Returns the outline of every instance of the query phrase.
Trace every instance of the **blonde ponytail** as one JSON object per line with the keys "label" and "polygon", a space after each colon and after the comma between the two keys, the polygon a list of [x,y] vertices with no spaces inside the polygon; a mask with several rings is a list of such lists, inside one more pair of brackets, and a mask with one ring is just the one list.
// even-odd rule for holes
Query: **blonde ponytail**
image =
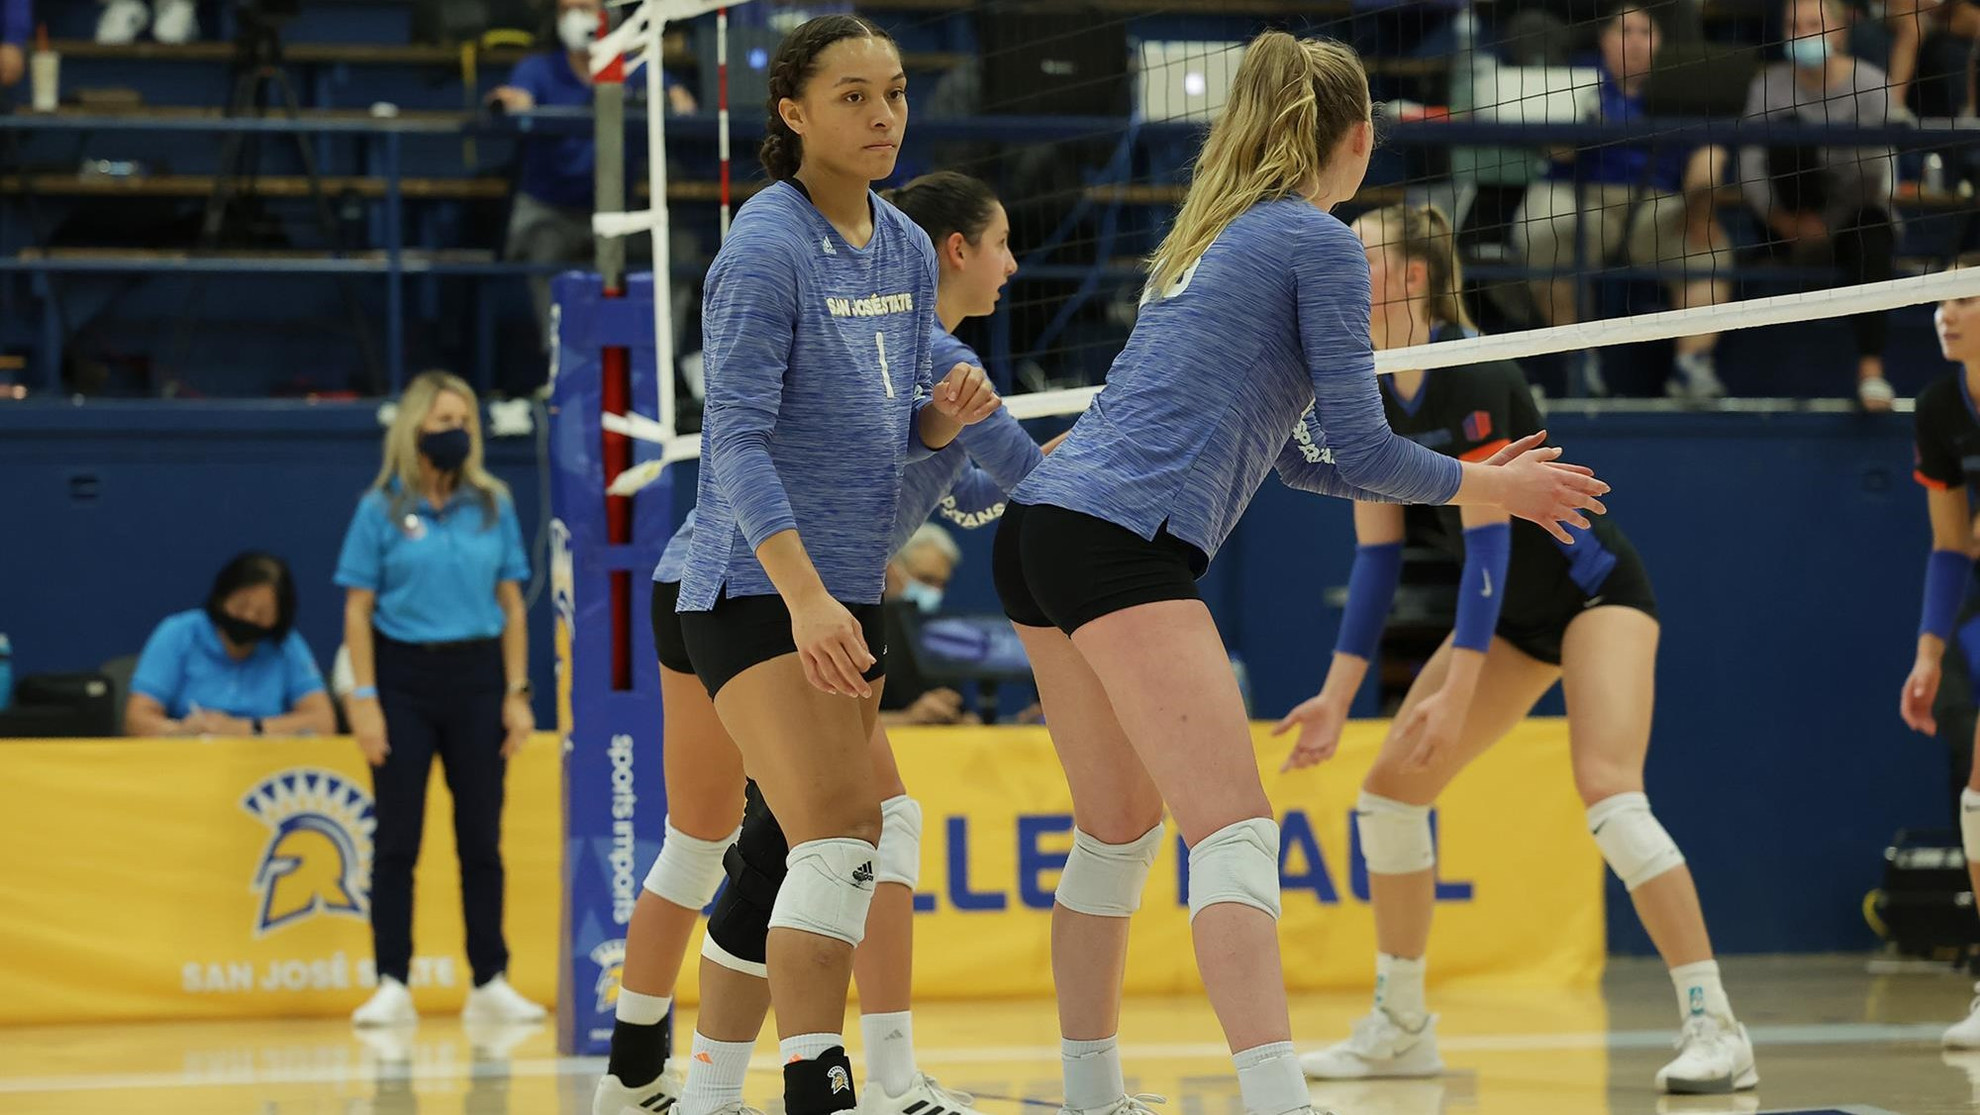
{"label": "blonde ponytail", "polygon": [[1367,122],[1369,110],[1367,77],[1357,53],[1345,45],[1328,39],[1297,39],[1283,31],[1267,31],[1248,45],[1222,114],[1214,122],[1197,160],[1191,186],[1171,229],[1149,260],[1149,290],[1161,291],[1194,262],[1232,221],[1261,201],[1288,197],[1317,178],[1336,147],[1354,125]]}
{"label": "blonde ponytail", "polygon": [[1431,325],[1448,324],[1470,331],[1476,331],[1462,300],[1463,278],[1452,224],[1446,215],[1435,205],[1410,206],[1392,205],[1370,212],[1359,220],[1379,225],[1382,246],[1401,255],[1404,261],[1422,262],[1426,273],[1424,303]]}

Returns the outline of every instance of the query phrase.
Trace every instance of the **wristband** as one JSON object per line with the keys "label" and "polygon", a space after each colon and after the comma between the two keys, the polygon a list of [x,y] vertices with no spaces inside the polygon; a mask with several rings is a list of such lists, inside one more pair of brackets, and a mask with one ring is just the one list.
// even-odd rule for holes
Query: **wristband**
{"label": "wristband", "polygon": [[1373,661],[1400,577],[1402,558],[1402,542],[1358,546],[1351,570],[1346,601],[1335,648],[1337,652]]}
{"label": "wristband", "polygon": [[360,686],[352,689],[349,694],[349,698],[357,700],[377,699],[378,693],[376,686]]}
{"label": "wristband", "polygon": [[1509,565],[1511,532],[1509,523],[1496,523],[1464,530],[1465,557],[1459,589],[1453,646],[1483,653],[1488,651],[1502,608],[1506,574]]}

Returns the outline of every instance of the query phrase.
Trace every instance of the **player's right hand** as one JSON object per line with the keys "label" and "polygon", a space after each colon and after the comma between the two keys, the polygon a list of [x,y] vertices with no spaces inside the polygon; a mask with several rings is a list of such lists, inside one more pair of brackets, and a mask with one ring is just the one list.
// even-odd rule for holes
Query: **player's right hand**
{"label": "player's right hand", "polygon": [[1296,707],[1274,726],[1271,733],[1274,737],[1281,736],[1297,725],[1299,732],[1293,748],[1280,768],[1282,772],[1314,766],[1332,757],[1337,750],[1348,712],[1347,704],[1329,698],[1323,694],[1309,699]]}
{"label": "player's right hand", "polygon": [[831,694],[864,699],[872,696],[871,686],[861,675],[875,663],[858,620],[842,603],[821,592],[808,600],[791,606],[793,635],[807,679],[814,687]]}
{"label": "player's right hand", "polygon": [[1900,715],[1907,726],[1922,734],[1936,735],[1937,727],[1933,709],[1941,678],[1939,663],[1920,657],[1905,681],[1900,699]]}
{"label": "player's right hand", "polygon": [[[1610,491],[1610,486],[1594,477],[1591,470],[1558,462],[1562,449],[1542,446],[1522,451],[1501,466],[1504,491],[1500,504],[1509,515],[1539,524],[1563,544],[1571,545],[1575,539],[1563,528],[1562,523],[1586,529],[1591,525],[1582,511],[1606,514],[1606,508],[1598,497]],[[1507,453],[1530,438],[1509,446],[1500,455]]]}

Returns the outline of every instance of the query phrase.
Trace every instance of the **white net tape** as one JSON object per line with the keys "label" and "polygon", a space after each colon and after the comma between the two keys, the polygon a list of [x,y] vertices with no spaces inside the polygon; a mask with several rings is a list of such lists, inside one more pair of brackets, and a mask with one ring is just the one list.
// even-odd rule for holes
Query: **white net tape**
{"label": "white net tape", "polygon": [[[1779,295],[1724,304],[1512,332],[1376,352],[1375,369],[1378,375],[1532,357],[1548,354],[1844,316],[1980,295],[1980,268],[1966,268],[1873,283]],[[677,435],[663,424],[640,415],[606,416],[604,429],[662,446],[662,458],[626,474],[624,495],[652,482],[663,466],[700,456],[700,435]],[[1006,399],[1007,409],[1020,420],[1082,413],[1101,390],[1099,386],[1020,394]]]}

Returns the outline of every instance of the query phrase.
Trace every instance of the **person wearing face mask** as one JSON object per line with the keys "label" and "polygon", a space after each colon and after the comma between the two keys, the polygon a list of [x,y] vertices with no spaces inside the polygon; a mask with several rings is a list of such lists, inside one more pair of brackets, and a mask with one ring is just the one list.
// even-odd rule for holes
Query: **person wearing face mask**
{"label": "person wearing face mask", "polygon": [[[1739,156],[1739,177],[1747,202],[1771,230],[1771,251],[1800,263],[1833,265],[1847,284],[1875,282],[1894,278],[1895,228],[1891,205],[1896,163],[1889,147],[1793,147],[1742,147]],[[1768,66],[1754,77],[1743,116],[1796,125],[1882,126],[1893,120],[1888,77],[1878,67],[1846,54],[1846,15],[1837,0],[1787,0],[1785,60]],[[1883,371],[1886,312],[1873,311],[1852,317],[1857,353],[1857,398],[1866,411],[1890,411],[1895,394]]]}
{"label": "person wearing face mask", "polygon": [[883,607],[886,630],[888,683],[881,698],[881,722],[889,726],[973,723],[962,707],[961,695],[951,688],[929,686],[921,677],[914,661],[911,632],[915,617],[928,617],[940,611],[944,593],[962,556],[958,545],[942,527],[929,522],[918,528],[887,565]]}
{"label": "person wearing face mask", "polygon": [[[587,263],[592,257],[594,239],[590,224],[594,201],[595,141],[588,130],[533,137],[525,140],[519,154],[520,170],[504,252],[511,261]],[[489,93],[489,105],[508,112],[523,112],[539,106],[591,107],[593,94],[588,48],[600,27],[601,0],[558,0],[554,25],[559,49],[530,55],[518,62],[506,83]],[[551,343],[548,328],[550,302],[549,277],[537,276],[530,279],[532,298],[546,348]],[[687,88],[667,77],[668,111],[678,114],[694,113],[697,105]],[[627,91],[635,94],[644,89],[644,78],[636,67],[627,74]]]}
{"label": "person wearing face mask", "polygon": [[290,571],[280,557],[249,551],[233,558],[217,575],[204,607],[175,614],[162,621],[147,640],[132,678],[124,729],[130,736],[292,736],[334,733],[335,715],[313,655],[293,625],[297,599]]}
{"label": "person wearing face mask", "polygon": [[334,578],[346,591],[345,636],[354,684],[347,707],[352,732],[373,772],[375,822],[370,909],[379,988],[352,1016],[358,1026],[412,1023],[417,1017],[409,990],[413,881],[433,760],[440,759],[453,804],[467,950],[475,984],[463,1013],[470,1021],[531,1022],[545,1015],[505,981],[509,957],[502,930],[504,872],[499,847],[506,763],[534,731],[522,584],[531,574],[519,523],[507,486],[486,471],[476,395],[462,379],[443,372],[426,372],[407,387],[385,439],[382,469],[351,520]]}

